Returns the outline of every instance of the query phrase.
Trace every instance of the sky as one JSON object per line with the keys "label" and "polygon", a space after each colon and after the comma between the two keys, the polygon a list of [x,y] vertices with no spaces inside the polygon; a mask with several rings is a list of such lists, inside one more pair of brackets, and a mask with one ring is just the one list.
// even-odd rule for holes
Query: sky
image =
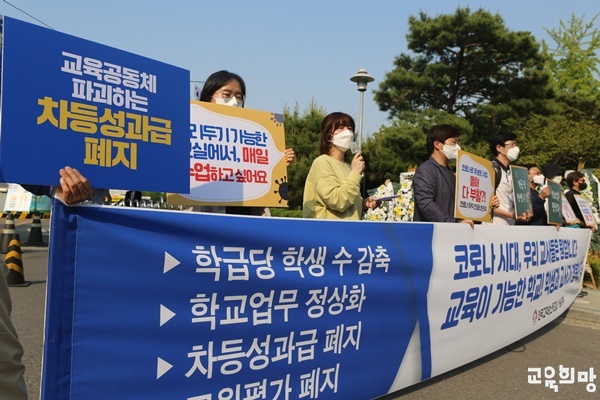
{"label": "sky", "polygon": [[[573,14],[589,22],[600,10],[600,0],[482,0],[478,1],[426,0],[306,0],[302,1],[270,0],[169,0],[111,0],[93,1],[71,0],[1,0],[0,13],[18,19],[150,58],[188,70],[192,81],[204,81],[211,73],[223,69],[239,74],[245,81],[247,88],[246,107],[276,113],[297,107],[301,113],[313,102],[327,112],[341,111],[354,116],[358,127],[360,112],[360,96],[356,84],[349,79],[363,68],[375,79],[364,94],[363,129],[365,137],[378,131],[382,125],[390,125],[387,113],[380,111],[373,99],[373,91],[391,70],[396,56],[407,51],[408,16],[417,16],[421,11],[432,17],[441,14],[453,14],[458,7],[470,7],[471,12],[481,8],[502,17],[509,30],[530,32],[539,40],[553,44],[545,29],[558,29],[561,21],[569,21]],[[600,28],[600,16],[595,24]]]}

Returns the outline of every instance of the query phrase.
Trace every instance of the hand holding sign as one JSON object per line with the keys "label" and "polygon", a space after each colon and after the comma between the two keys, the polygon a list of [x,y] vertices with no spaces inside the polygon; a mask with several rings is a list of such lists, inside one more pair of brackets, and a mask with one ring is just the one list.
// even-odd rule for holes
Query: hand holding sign
{"label": "hand holding sign", "polygon": [[75,204],[89,199],[93,193],[92,187],[89,181],[76,169],[67,166],[59,171],[61,177],[60,180],[60,188],[57,188],[56,194],[68,205]]}

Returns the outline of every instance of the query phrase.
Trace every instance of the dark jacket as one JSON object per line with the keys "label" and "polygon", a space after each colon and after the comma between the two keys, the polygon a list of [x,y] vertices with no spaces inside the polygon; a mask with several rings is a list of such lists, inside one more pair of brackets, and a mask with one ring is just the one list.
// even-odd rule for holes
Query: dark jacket
{"label": "dark jacket", "polygon": [[51,197],[52,193],[52,187],[50,186],[38,185],[27,185],[23,184],[25,185],[21,185],[24,189],[34,194],[34,195],[41,196],[45,195],[49,197]]}
{"label": "dark jacket", "polygon": [[413,178],[413,189],[415,201],[415,207],[413,221],[443,222],[458,222],[454,217],[455,199],[455,187],[456,177],[448,167],[441,165],[431,157],[418,167]]}
{"label": "dark jacket", "polygon": [[530,187],[530,193],[532,205],[533,214],[531,219],[527,223],[521,220],[517,220],[516,225],[548,225],[547,220],[547,214],[545,208],[545,201],[540,197],[538,192],[534,189]]}

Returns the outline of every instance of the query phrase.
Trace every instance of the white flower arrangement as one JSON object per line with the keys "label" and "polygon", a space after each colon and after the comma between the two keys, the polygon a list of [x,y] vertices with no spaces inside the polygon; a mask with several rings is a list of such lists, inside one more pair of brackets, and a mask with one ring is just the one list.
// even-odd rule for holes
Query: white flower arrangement
{"label": "white flower arrangement", "polygon": [[585,181],[587,185],[586,189],[581,191],[580,193],[588,202],[591,206],[596,223],[600,222],[600,218],[598,212],[598,203],[595,201],[594,196],[592,189],[591,180],[587,170],[582,171]]}
{"label": "white flower arrangement", "polygon": [[381,201],[380,206],[369,210],[364,214],[363,219],[369,221],[412,221],[414,210],[414,204],[412,188],[412,172],[402,177],[400,187],[395,194],[392,183],[388,182],[379,186],[374,194],[377,197],[384,197],[394,195],[398,195],[398,197],[390,200]]}

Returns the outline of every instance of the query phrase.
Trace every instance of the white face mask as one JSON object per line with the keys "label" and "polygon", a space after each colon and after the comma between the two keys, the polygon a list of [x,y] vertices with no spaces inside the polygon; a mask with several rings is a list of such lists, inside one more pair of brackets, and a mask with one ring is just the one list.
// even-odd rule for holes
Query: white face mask
{"label": "white face mask", "polygon": [[538,185],[544,185],[545,181],[545,179],[544,175],[535,175],[533,178],[533,183],[537,184]]}
{"label": "white face mask", "polygon": [[506,156],[510,162],[513,162],[517,160],[519,156],[520,152],[519,148],[516,146],[509,149],[508,150],[506,154]]}
{"label": "white face mask", "polygon": [[442,150],[448,160],[456,160],[458,155],[458,151],[462,148],[457,144],[453,146],[443,144],[443,148]]}
{"label": "white face mask", "polygon": [[354,136],[353,132],[345,128],[344,130],[334,135],[332,142],[340,151],[345,152],[350,149],[352,141]]}
{"label": "white face mask", "polygon": [[242,108],[244,103],[243,101],[239,101],[236,97],[232,97],[227,100],[227,101],[223,98],[218,96],[215,100],[216,104],[218,104],[237,107]]}
{"label": "white face mask", "polygon": [[553,178],[552,177],[552,181],[556,182],[556,183],[560,184],[562,180],[562,177],[561,176],[557,176]]}

